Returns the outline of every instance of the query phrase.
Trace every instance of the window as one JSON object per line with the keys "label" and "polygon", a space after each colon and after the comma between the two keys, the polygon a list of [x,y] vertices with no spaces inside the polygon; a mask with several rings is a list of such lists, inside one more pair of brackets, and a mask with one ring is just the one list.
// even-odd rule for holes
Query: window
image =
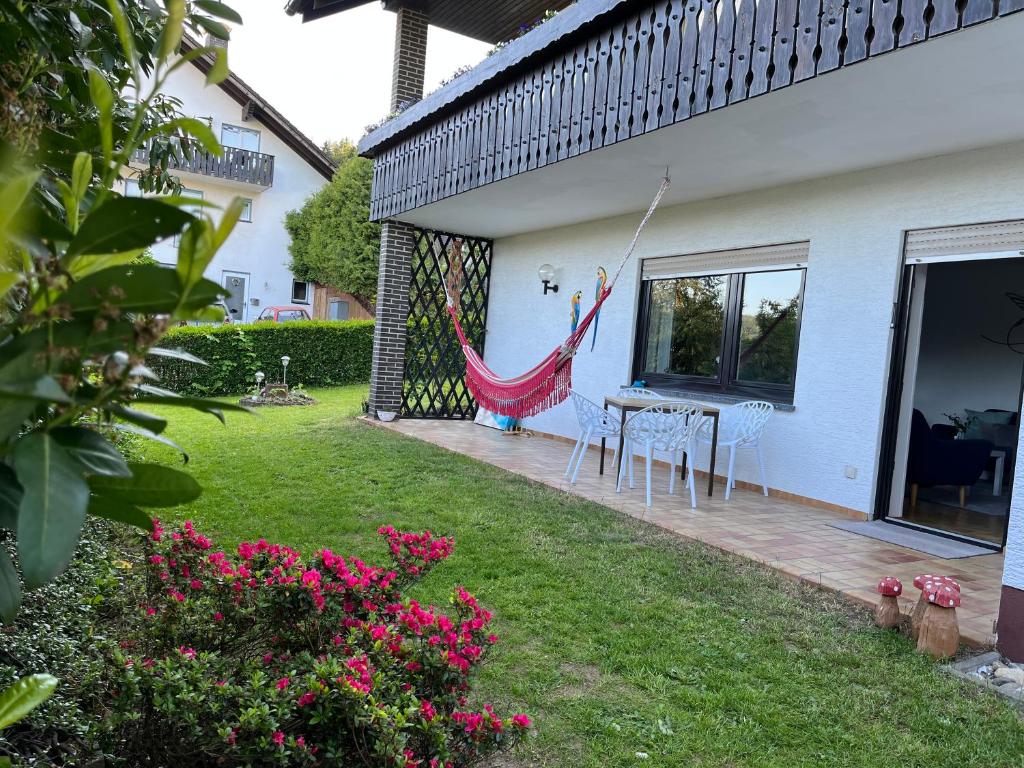
{"label": "window", "polygon": [[794,391],[801,306],[805,269],[799,268],[645,279],[643,283],[635,375],[654,387],[674,387],[698,391],[760,397],[791,402]]}
{"label": "window", "polygon": [[142,197],[143,194],[140,188],[138,180],[134,179],[125,179],[124,184],[125,184],[124,193],[124,197]]}
{"label": "window", "polygon": [[243,199],[243,208],[240,217],[240,222],[252,222],[252,215],[253,201],[250,199]]}
{"label": "window", "polygon": [[329,307],[329,319],[334,320],[348,320],[350,309],[349,302],[341,299],[331,299]]}
{"label": "window", "polygon": [[221,144],[225,147],[246,150],[255,152],[259,152],[260,148],[260,132],[256,130],[248,128],[227,124],[223,124],[221,131]]}
{"label": "window", "polygon": [[303,281],[293,280],[292,297],[293,303],[302,304],[309,304],[310,284]]}

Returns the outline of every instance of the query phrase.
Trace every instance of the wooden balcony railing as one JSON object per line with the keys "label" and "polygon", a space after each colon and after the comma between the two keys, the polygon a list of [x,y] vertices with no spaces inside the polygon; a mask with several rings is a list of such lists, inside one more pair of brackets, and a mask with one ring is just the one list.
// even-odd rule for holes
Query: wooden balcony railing
{"label": "wooden balcony railing", "polygon": [[625,10],[581,26],[576,34],[552,40],[547,47],[499,71],[447,104],[442,90],[425,101],[414,120],[400,118],[364,139],[360,147],[375,157],[371,218],[381,220],[477,187],[584,153],[892,51],[1024,9],[1024,0],[661,0],[622,4]]}
{"label": "wooden balcony railing", "polygon": [[[274,156],[253,151],[228,147],[223,147],[223,154],[219,157],[196,147],[190,153],[180,148],[171,154],[168,165],[172,169],[266,187],[272,186],[274,174]],[[144,147],[135,152],[134,159],[142,163],[148,162],[149,150]]]}

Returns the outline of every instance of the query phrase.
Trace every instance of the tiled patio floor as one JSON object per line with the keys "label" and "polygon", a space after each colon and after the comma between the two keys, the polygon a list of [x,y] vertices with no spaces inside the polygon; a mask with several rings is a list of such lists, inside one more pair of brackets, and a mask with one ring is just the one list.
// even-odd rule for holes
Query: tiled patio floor
{"label": "tiled patio floor", "polygon": [[598,450],[589,451],[576,486],[570,486],[562,476],[572,448],[570,444],[543,437],[505,434],[464,421],[401,420],[382,426],[496,466],[563,491],[570,492],[682,535],[766,564],[782,572],[872,604],[878,600],[873,588],[882,575],[896,575],[908,588],[900,607],[908,613],[918,595],[911,585],[914,575],[931,572],[952,576],[962,584],[963,604],[958,613],[962,636],[967,643],[986,646],[994,642],[992,630],[998,608],[1003,562],[1002,553],[957,560],[946,560],[832,528],[828,523],[848,519],[841,514],[739,489],[725,502],[722,484],[716,484],[714,498],[706,497],[706,482],[698,481],[697,510],[690,509],[688,494],[677,481],[676,496],[667,495],[667,467],[656,466],[653,506],[650,510],[644,504],[642,458],[636,459],[637,487],[616,495],[612,469],[598,475]]}

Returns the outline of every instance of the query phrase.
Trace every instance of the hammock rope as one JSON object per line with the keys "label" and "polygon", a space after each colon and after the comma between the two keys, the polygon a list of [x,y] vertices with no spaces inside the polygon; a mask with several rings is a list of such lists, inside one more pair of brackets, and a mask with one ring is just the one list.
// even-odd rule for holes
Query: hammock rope
{"label": "hammock rope", "polygon": [[651,204],[636,231],[611,279],[596,300],[594,305],[566,340],[529,371],[511,378],[500,377],[489,368],[467,340],[458,318],[458,310],[436,252],[432,252],[441,272],[447,311],[451,318],[466,361],[466,386],[479,405],[496,414],[517,418],[536,415],[555,406],[567,398],[572,387],[572,360],[595,316],[609,296],[624,267],[631,257],[642,233],[671,183],[666,173]]}

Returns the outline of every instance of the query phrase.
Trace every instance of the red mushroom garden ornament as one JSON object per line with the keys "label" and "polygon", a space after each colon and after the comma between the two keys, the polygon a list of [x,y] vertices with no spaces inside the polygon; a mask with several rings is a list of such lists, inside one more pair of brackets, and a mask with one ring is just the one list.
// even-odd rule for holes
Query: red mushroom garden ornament
{"label": "red mushroom garden ornament", "polygon": [[944,585],[952,587],[959,593],[961,585],[953,579],[945,576],[929,574],[925,574],[914,577],[913,586],[922,591],[911,615],[911,630],[914,640],[919,637],[920,628],[928,603],[927,592],[936,587]]}
{"label": "red mushroom garden ornament", "polygon": [[898,626],[901,620],[901,614],[897,599],[903,590],[902,584],[896,577],[888,576],[880,580],[875,590],[882,596],[875,612],[875,624],[880,627],[888,629]]}
{"label": "red mushroom garden ornament", "polygon": [[917,650],[929,654],[937,659],[951,657],[955,655],[959,646],[959,629],[955,609],[962,603],[959,589],[949,584],[933,584],[931,588],[925,589],[926,608],[919,630]]}

